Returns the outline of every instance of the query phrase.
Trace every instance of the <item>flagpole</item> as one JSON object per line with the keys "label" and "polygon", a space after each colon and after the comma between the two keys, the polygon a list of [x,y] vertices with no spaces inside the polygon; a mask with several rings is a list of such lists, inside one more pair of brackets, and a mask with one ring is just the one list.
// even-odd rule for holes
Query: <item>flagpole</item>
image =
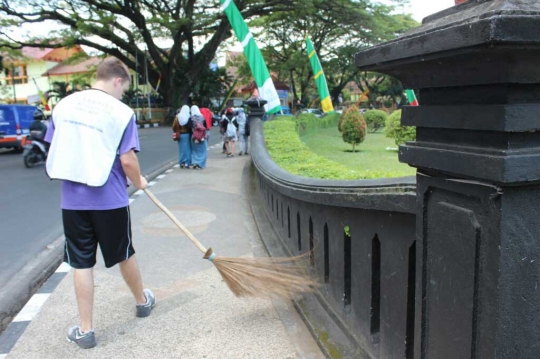
{"label": "flagpole", "polygon": [[145,72],[146,82],[145,87],[147,98],[148,107],[149,115],[149,120],[152,120],[152,113],[151,108],[150,95],[148,89],[149,84],[148,71],[148,65],[147,63],[146,52],[144,57],[145,67]]}
{"label": "flagpole", "polygon": [[136,48],[135,58],[136,64],[135,83],[136,106],[137,108],[137,121],[141,120],[140,119],[139,99],[139,97],[137,91],[139,88],[139,83],[138,64],[138,48]]}
{"label": "flagpole", "polygon": [[38,92],[41,102],[44,107],[44,108],[46,111],[50,111],[50,109],[43,93],[39,87],[35,79],[35,78],[32,77],[32,80]]}
{"label": "flagpole", "polygon": [[11,77],[13,90],[14,104],[16,104],[16,92],[14,80],[14,66],[15,65],[11,64]]}

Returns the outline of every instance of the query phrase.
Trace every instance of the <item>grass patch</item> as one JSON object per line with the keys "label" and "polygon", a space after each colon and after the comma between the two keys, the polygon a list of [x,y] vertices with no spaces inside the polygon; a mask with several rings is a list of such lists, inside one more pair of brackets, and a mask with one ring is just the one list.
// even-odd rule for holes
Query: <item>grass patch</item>
{"label": "grass patch", "polygon": [[350,153],[351,146],[343,142],[337,128],[338,127],[311,131],[300,139],[297,128],[297,123],[292,119],[278,119],[264,123],[266,145],[272,159],[282,168],[290,173],[306,177],[326,179],[341,179],[345,180],[396,177],[414,175],[415,169],[399,163],[397,157],[397,152],[391,151],[386,151],[386,147],[395,147],[393,140],[385,138],[383,134],[368,134],[365,141],[357,147],[360,152]]}
{"label": "grass patch", "polygon": [[356,172],[343,165],[329,160],[313,153],[308,146],[301,141],[297,132],[297,126],[294,120],[284,119],[276,120],[265,122],[264,127],[264,133],[266,142],[266,146],[274,162],[283,169],[290,173],[305,177],[327,179],[355,179],[360,178]]}
{"label": "grass patch", "polygon": [[331,161],[342,164],[348,168],[357,172],[364,178],[377,178],[410,176],[415,175],[416,170],[408,165],[399,162],[397,151],[389,151],[385,148],[396,148],[394,140],[386,137],[383,133],[368,133],[363,143],[359,144],[356,148],[353,154],[351,145],[344,143],[337,128],[329,128],[316,131],[301,137],[301,139],[310,149],[314,153]]}

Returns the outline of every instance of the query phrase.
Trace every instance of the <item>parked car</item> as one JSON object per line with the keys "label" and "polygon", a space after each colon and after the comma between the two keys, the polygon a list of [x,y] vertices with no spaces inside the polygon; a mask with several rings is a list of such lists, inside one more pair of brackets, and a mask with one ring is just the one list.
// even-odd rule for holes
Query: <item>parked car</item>
{"label": "parked car", "polygon": [[27,105],[0,105],[0,148],[12,148],[21,151],[26,143],[26,138],[29,133],[29,128],[34,120],[33,115],[37,108],[38,107]]}
{"label": "parked car", "polygon": [[319,109],[313,108],[306,108],[300,110],[300,114],[306,113],[310,113],[315,115],[317,117],[322,117],[325,115],[323,111]]}

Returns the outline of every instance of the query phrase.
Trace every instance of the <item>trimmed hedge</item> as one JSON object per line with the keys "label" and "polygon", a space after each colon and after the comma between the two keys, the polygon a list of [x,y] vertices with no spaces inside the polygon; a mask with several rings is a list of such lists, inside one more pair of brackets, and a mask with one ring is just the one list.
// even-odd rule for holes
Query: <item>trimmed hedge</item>
{"label": "trimmed hedge", "polygon": [[342,165],[315,154],[301,141],[297,131],[299,124],[304,122],[292,120],[286,117],[282,116],[271,121],[264,122],[264,134],[268,151],[276,164],[290,173],[301,176],[313,178],[328,179],[358,179],[362,178],[354,171]]}
{"label": "trimmed hedge", "polygon": [[317,117],[313,114],[300,114],[295,120],[297,128],[297,131],[301,137],[302,136],[313,131],[321,129],[335,127],[339,119],[340,114],[328,114],[320,118]]}
{"label": "trimmed hedge", "polygon": [[385,122],[388,116],[387,113],[381,110],[367,110],[363,115],[367,125],[368,132],[373,133],[385,127]]}
{"label": "trimmed hedge", "polygon": [[398,146],[408,141],[412,141],[416,140],[416,127],[412,126],[401,126],[401,110],[397,110],[390,115],[386,120],[385,135],[388,138],[393,138]]}

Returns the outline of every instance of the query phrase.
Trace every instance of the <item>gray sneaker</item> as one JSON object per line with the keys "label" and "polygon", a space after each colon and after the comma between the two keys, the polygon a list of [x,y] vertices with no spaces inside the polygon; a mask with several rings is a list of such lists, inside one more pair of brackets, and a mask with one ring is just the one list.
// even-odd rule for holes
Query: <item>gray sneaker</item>
{"label": "gray sneaker", "polygon": [[95,335],[93,330],[83,334],[82,333],[79,326],[72,326],[68,331],[67,339],[69,342],[76,343],[80,348],[85,349],[89,349],[95,347],[96,345]]}
{"label": "gray sneaker", "polygon": [[150,289],[144,289],[144,294],[146,298],[146,304],[136,305],[136,317],[140,318],[149,316],[152,310],[155,305],[156,301],[155,297],[153,293]]}

